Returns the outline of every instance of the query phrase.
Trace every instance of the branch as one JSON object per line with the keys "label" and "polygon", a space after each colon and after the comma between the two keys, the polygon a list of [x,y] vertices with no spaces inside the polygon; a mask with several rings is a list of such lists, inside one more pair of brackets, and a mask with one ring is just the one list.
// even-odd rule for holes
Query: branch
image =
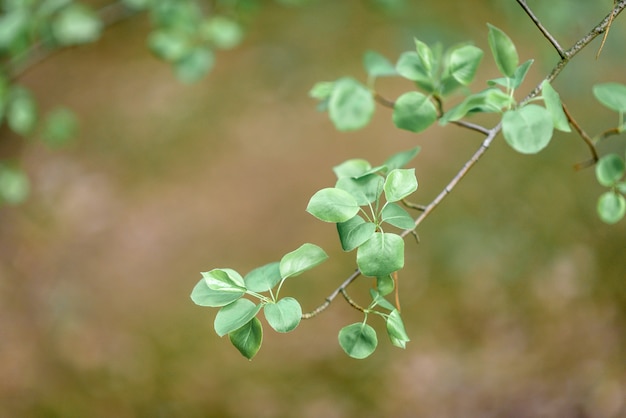
{"label": "branch", "polygon": [[562,59],[567,58],[564,51],[557,41],[541,23],[531,10],[526,3],[526,0],[517,0],[518,3],[527,14],[537,27],[553,46],[557,51],[559,55]]}
{"label": "branch", "polygon": [[[399,235],[403,238],[413,231],[439,205],[484,154],[501,130],[501,124],[499,123],[491,129],[480,127],[480,131],[487,136],[476,151],[432,202],[426,206],[421,214],[415,219],[414,228],[405,230]],[[609,14],[585,36],[564,52],[565,57],[561,59],[546,78],[533,89],[520,104],[524,104],[541,92],[541,84],[546,80],[550,82],[556,78],[571,59],[589,44],[596,37],[605,31],[612,21],[626,6],[626,0],[620,0]],[[353,274],[349,277],[325,299],[324,303],[311,312],[302,314],[302,319],[310,319],[325,310],[340,292],[344,293],[346,288],[362,273],[357,268]],[[391,103],[376,93],[374,98],[382,104]]]}
{"label": "branch", "polygon": [[578,170],[594,165],[599,159],[597,151],[592,139],[580,126],[570,113],[564,103],[562,106],[563,110],[570,124],[577,132],[588,146],[592,155],[592,159],[584,162],[578,163],[575,165],[575,169]]}

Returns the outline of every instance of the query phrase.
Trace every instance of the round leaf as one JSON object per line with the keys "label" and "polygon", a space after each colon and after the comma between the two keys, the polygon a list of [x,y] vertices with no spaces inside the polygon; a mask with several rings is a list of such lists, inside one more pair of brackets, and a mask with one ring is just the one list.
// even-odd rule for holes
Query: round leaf
{"label": "round leaf", "polygon": [[617,83],[604,83],[593,86],[593,93],[597,100],[607,107],[618,112],[626,113],[626,85]]}
{"label": "round leaf", "polygon": [[517,68],[519,62],[519,58],[514,44],[510,38],[500,29],[490,24],[488,24],[489,31],[488,40],[489,45],[497,66],[502,74],[508,77],[513,77]]}
{"label": "round leaf", "polygon": [[362,359],[367,357],[375,351],[378,342],[375,330],[369,325],[362,323],[355,323],[341,329],[338,336],[339,343],[343,350],[351,357],[357,359]]}
{"label": "round leaf", "polygon": [[231,342],[239,351],[243,356],[250,360],[254,357],[261,347],[263,336],[263,332],[261,322],[254,316],[248,323],[228,335]]}
{"label": "round leaf", "polygon": [[466,45],[455,49],[451,52],[448,63],[448,70],[451,76],[462,85],[469,85],[475,77],[478,66],[483,56],[483,52],[480,48],[470,45]]}
{"label": "round leaf", "polygon": [[376,287],[378,290],[379,294],[384,301],[382,297],[392,292],[395,287],[395,283],[391,275],[376,277]]}
{"label": "round leaf", "polygon": [[623,195],[613,192],[606,192],[599,197],[597,208],[598,214],[601,220],[609,224],[613,224],[621,220],[626,213],[626,200]]}
{"label": "round leaf", "polygon": [[279,266],[280,262],[273,262],[257,268],[251,271],[244,277],[245,287],[249,290],[255,292],[264,292],[269,290],[276,286],[281,281],[281,276]]}
{"label": "round leaf", "polygon": [[216,307],[221,307],[231,303],[243,296],[244,292],[235,293],[233,292],[225,292],[213,290],[209,288],[205,279],[203,277],[196,285],[192,291],[191,296],[192,301],[199,306]]}
{"label": "round leaf", "polygon": [[396,70],[399,75],[409,80],[415,81],[419,86],[429,93],[434,92],[434,82],[433,77],[429,69],[418,53],[410,51],[412,52],[406,52],[401,55],[396,65]]}
{"label": "round leaf", "polygon": [[344,177],[357,177],[363,174],[371,169],[371,164],[367,161],[363,159],[351,159],[345,161],[337,166],[333,167],[333,171],[338,179]]}
{"label": "round leaf", "polygon": [[502,129],[505,139],[510,146],[517,151],[524,154],[533,154],[539,152],[547,146],[551,139],[553,131],[553,123],[550,113],[544,108],[540,106],[531,104],[516,110],[510,110],[505,112],[502,119]]}
{"label": "round leaf", "polygon": [[393,203],[389,203],[383,208],[382,213],[382,221],[390,224],[396,227],[403,229],[412,229],[415,227],[414,220],[408,212],[398,205]]}
{"label": "round leaf", "polygon": [[201,273],[207,283],[208,287],[213,290],[237,293],[246,291],[244,281],[240,274],[231,269],[214,269],[210,271]]}
{"label": "round leaf", "polygon": [[256,305],[248,299],[243,298],[235,301],[221,308],[216,315],[214,322],[214,327],[215,331],[220,337],[238,329],[243,326],[256,316],[262,306],[261,304]]}
{"label": "round leaf", "polygon": [[92,42],[98,39],[102,30],[103,25],[96,13],[85,6],[80,4],[73,4],[64,8],[52,23],[52,32],[56,40],[63,45],[72,45]]}
{"label": "round leaf", "polygon": [[243,31],[241,27],[237,22],[222,16],[216,16],[211,18],[202,25],[201,30],[202,37],[206,40],[210,42],[218,48],[223,49],[231,49],[240,44],[243,38]]}
{"label": "round leaf", "polygon": [[396,234],[375,232],[372,237],[358,248],[357,253],[357,264],[359,268],[364,276],[376,277],[385,276],[403,268],[404,264],[404,242],[402,238]]}
{"label": "round leaf", "polygon": [[343,222],[348,220],[355,216],[358,212],[360,207],[354,198],[351,194],[343,190],[335,188],[325,188],[317,192],[311,197],[306,210],[314,216],[319,219],[326,222]]}
{"label": "round leaf", "polygon": [[392,118],[394,123],[398,128],[417,133],[426,129],[435,122],[437,115],[437,111],[430,98],[418,92],[408,92],[400,96],[395,103]]}
{"label": "round leaf", "polygon": [[384,187],[385,197],[388,202],[393,202],[401,200],[412,193],[417,189],[418,185],[415,175],[415,169],[393,169],[387,176],[385,180]]}
{"label": "round leaf", "polygon": [[362,128],[368,124],[375,110],[375,103],[372,94],[367,88],[357,81],[351,78],[342,78],[335,82],[329,101],[328,108],[330,119],[338,130],[343,131],[347,131],[356,130]]}
{"label": "round leaf", "polygon": [[624,161],[618,154],[609,154],[602,157],[598,162],[596,166],[596,176],[599,183],[604,186],[610,187],[616,184],[624,175],[626,171],[626,166]]}
{"label": "round leaf", "polygon": [[275,303],[269,303],[264,306],[264,314],[269,325],[278,332],[283,333],[289,332],[295,329],[299,324],[301,320],[302,312],[301,306],[296,299],[290,297],[286,297]]}
{"label": "round leaf", "polygon": [[309,243],[305,243],[297,249],[289,253],[282,257],[279,267],[282,278],[287,279],[285,278],[296,276],[320,264],[326,260],[329,256],[319,246]]}
{"label": "round leaf", "polygon": [[376,225],[371,222],[367,222],[358,215],[345,222],[337,223],[337,228],[342,248],[345,251],[351,251],[366,242],[374,233],[376,229]]}

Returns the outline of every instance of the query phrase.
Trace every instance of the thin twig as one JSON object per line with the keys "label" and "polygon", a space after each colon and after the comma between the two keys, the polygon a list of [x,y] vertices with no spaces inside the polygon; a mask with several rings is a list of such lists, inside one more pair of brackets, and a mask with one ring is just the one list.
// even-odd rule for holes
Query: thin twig
{"label": "thin twig", "polygon": [[592,159],[575,165],[575,169],[578,170],[588,167],[595,164],[598,160],[598,154],[595,146],[592,139],[582,128],[573,117],[569,111],[565,104],[562,104],[563,110],[570,124],[577,132],[581,137],[587,145],[592,155]]}
{"label": "thin twig", "polygon": [[543,25],[528,6],[525,0],[517,0],[518,3],[527,14],[544,36],[553,46],[556,50],[561,58],[565,58],[566,56],[564,51],[557,41]]}
{"label": "thin twig", "polygon": [[409,208],[421,211],[424,211],[426,208],[426,206],[424,205],[415,204],[410,202],[405,199],[402,199],[401,201],[403,205],[404,205]]}
{"label": "thin twig", "polygon": [[375,101],[376,101],[383,106],[386,107],[393,109],[395,105],[395,102],[387,99],[382,96],[378,93],[374,91],[374,97]]}
{"label": "thin twig", "polygon": [[360,269],[357,269],[337,288],[325,299],[325,302],[320,305],[312,311],[307,313],[303,313],[301,317],[303,319],[308,319],[312,318],[320,313],[326,309],[342,290],[346,288],[357,278],[361,275]]}
{"label": "thin twig", "polygon": [[[608,23],[606,30],[602,39],[601,44],[596,55],[596,60],[600,58],[599,57],[603,49],[610,30],[613,19],[613,15],[611,15],[611,17]],[[614,0],[614,7],[615,7],[617,0]]]}
{"label": "thin twig", "polygon": [[353,300],[348,294],[344,286],[340,291],[345,300],[354,308],[362,312],[366,312],[366,309],[362,307]]}

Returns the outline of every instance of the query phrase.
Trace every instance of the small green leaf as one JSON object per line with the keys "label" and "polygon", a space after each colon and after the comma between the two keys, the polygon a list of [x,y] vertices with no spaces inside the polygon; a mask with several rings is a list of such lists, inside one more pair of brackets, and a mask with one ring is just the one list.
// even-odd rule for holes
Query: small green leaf
{"label": "small green leaf", "polygon": [[[369,289],[371,297],[375,304],[387,310],[392,311],[396,309],[394,305],[390,303],[387,299],[384,298],[383,293],[379,290]],[[393,280],[390,275],[386,277],[392,280],[392,286],[393,284]],[[378,282],[379,277],[376,281]]]}
{"label": "small green leaf", "polygon": [[618,155],[613,153],[604,156],[599,160],[596,166],[596,170],[595,170],[597,179],[600,184],[607,187],[612,187],[623,177],[626,172],[626,166],[624,160]]}
{"label": "small green leaf", "polygon": [[404,349],[406,346],[406,342],[410,341],[405,329],[401,316],[397,309],[392,310],[387,319],[387,332],[393,345]]}
{"label": "small green leaf", "polygon": [[283,256],[280,262],[280,273],[283,279],[299,275],[305,271],[309,270],[325,261],[328,257],[324,250],[318,246],[310,243],[305,243],[297,249]]}
{"label": "small green leaf", "polygon": [[618,83],[605,83],[601,84],[598,84],[593,87],[593,93],[597,100],[608,108],[621,113],[626,113],[626,85]]}
{"label": "small green leaf", "polygon": [[71,45],[87,43],[95,41],[99,38],[103,28],[103,24],[96,13],[89,8],[81,4],[73,4],[63,9],[58,15],[52,23],[52,32],[56,40],[63,45]]}
{"label": "small green leaf", "polygon": [[357,178],[343,177],[337,181],[335,187],[348,192],[353,196],[359,206],[364,206],[377,200],[383,191],[383,185],[384,181],[383,177],[377,174],[368,174],[370,175],[362,176]]}
{"label": "small green leaf", "polygon": [[488,38],[489,45],[497,66],[502,74],[508,77],[513,77],[518,66],[519,58],[514,44],[510,38],[500,29],[490,24],[488,24],[489,31]]}
{"label": "small green leaf", "polygon": [[437,118],[437,111],[430,98],[418,92],[408,92],[401,95],[395,102],[392,118],[396,127],[416,133],[423,131],[435,122]]}
{"label": "small green leaf", "polygon": [[28,29],[29,19],[31,17],[27,10],[23,9],[14,9],[7,12],[3,10],[3,14],[0,18],[0,49],[10,49],[13,44],[25,34]]}
{"label": "small green leaf", "polygon": [[477,69],[483,56],[483,52],[480,48],[470,45],[466,45],[454,49],[449,56],[446,70],[459,84],[467,86],[472,82],[476,74]]}
{"label": "small green leaf", "polygon": [[7,112],[7,122],[12,131],[21,135],[27,135],[33,130],[37,121],[37,106],[33,97],[29,91],[22,87],[18,86],[13,88],[10,94],[11,98]]}
{"label": "small green leaf", "polygon": [[369,356],[375,351],[378,342],[375,330],[370,326],[364,323],[355,323],[341,329],[338,336],[339,343],[343,350],[351,357],[357,359],[363,359]]}
{"label": "small green leaf", "polygon": [[609,191],[602,194],[598,200],[597,209],[598,214],[601,220],[608,224],[612,224],[616,223],[622,219],[626,213],[626,200],[624,196],[615,192]]}
{"label": "small green leaf", "polygon": [[200,29],[200,32],[203,39],[213,44],[216,48],[223,49],[232,49],[241,43],[244,35],[241,26],[236,22],[228,18],[221,16],[214,16],[203,23]]}
{"label": "small green leaf", "polygon": [[381,297],[391,293],[395,289],[395,284],[394,280],[391,275],[376,277],[376,287]]}
{"label": "small green leaf", "polygon": [[250,360],[255,356],[261,347],[263,336],[263,332],[261,323],[255,316],[245,325],[229,334],[229,338],[231,342],[239,351],[243,356]]}
{"label": "small green leaf", "polygon": [[505,112],[502,119],[502,130],[506,141],[512,148],[521,153],[526,154],[533,154],[539,152],[547,146],[551,139],[553,132],[553,124],[551,115],[546,109],[540,106],[531,104],[515,110],[510,110]]}
{"label": "small green leaf", "polygon": [[401,55],[396,65],[396,70],[399,75],[409,80],[412,80],[428,93],[433,93],[435,89],[434,88],[435,83],[434,78],[418,53],[410,51],[412,52],[406,52]]}
{"label": "small green leaf", "polygon": [[30,192],[30,183],[26,174],[18,168],[11,167],[4,164],[0,164],[0,203],[6,203],[16,205],[25,201]]}
{"label": "small green leaf", "polygon": [[354,198],[351,194],[343,190],[335,188],[325,188],[315,193],[311,198],[308,204],[306,211],[321,220],[327,222],[343,222],[349,220],[358,213],[360,207]]}
{"label": "small green leaf", "polygon": [[158,57],[170,62],[176,62],[184,57],[190,49],[190,41],[186,35],[180,32],[169,30],[158,30],[153,32],[149,35],[148,42],[150,50]]}
{"label": "small green leaf", "polygon": [[413,218],[411,216],[408,212],[398,205],[394,203],[389,203],[382,209],[382,221],[399,228],[404,229],[412,229],[415,227]]}
{"label": "small green leaf", "polygon": [[400,236],[390,233],[375,232],[370,239],[357,248],[357,264],[359,268],[364,276],[375,277],[386,276],[404,267],[404,241]]}
{"label": "small green leaf", "polygon": [[75,136],[78,126],[78,121],[73,111],[66,108],[58,108],[48,114],[44,123],[44,127],[42,136],[46,144],[52,147],[59,147],[64,145]]}
{"label": "small green leaf", "polygon": [[333,90],[335,82],[317,82],[311,89],[309,92],[309,97],[319,100],[327,100],[330,96]]}
{"label": "small green leaf", "polygon": [[374,51],[366,51],[363,58],[363,64],[367,74],[371,77],[391,76],[398,75],[392,63],[386,58],[380,54]]}
{"label": "small green leaf", "polygon": [[275,287],[281,281],[281,276],[279,267],[280,263],[278,262],[273,262],[257,268],[249,272],[244,278],[245,287],[249,290],[255,292],[265,292]]}
{"label": "small green leaf", "polygon": [[241,298],[221,308],[216,315],[214,322],[214,327],[215,331],[220,337],[232,332],[240,328],[250,321],[260,311],[262,304],[255,305],[253,302],[247,299]]}
{"label": "small green leaf", "polygon": [[542,94],[546,107],[552,118],[554,128],[564,132],[570,132],[571,128],[563,109],[559,94],[556,91],[546,79],[542,84]]}
{"label": "small green leaf", "polygon": [[238,293],[246,291],[244,281],[240,274],[234,270],[225,268],[226,269],[214,269],[208,272],[203,272],[201,273],[210,289],[218,291]]}
{"label": "small green leaf", "polygon": [[201,47],[197,47],[186,51],[185,55],[176,61],[174,65],[175,73],[178,80],[184,83],[192,83],[198,81],[208,74],[214,65],[215,59],[213,51],[207,48]]}
{"label": "small green leaf", "polygon": [[333,171],[338,179],[344,177],[357,177],[365,173],[372,168],[369,162],[363,159],[351,159],[345,161],[337,166],[333,167]]}
{"label": "small green leaf", "polygon": [[278,332],[283,333],[289,332],[295,329],[301,321],[302,311],[300,304],[296,299],[290,297],[286,297],[274,303],[269,303],[264,306],[264,314],[269,325]]}
{"label": "small green leaf", "polygon": [[449,110],[440,118],[439,123],[443,126],[450,122],[459,120],[474,113],[482,112],[486,113],[491,112],[500,112],[503,108],[507,108],[514,103],[513,99],[503,91],[497,88],[489,88],[469,96],[462,102]]}
{"label": "small green leaf", "polygon": [[345,251],[351,251],[361,245],[373,236],[377,226],[371,222],[367,222],[358,215],[347,221],[338,223],[337,224],[337,230],[339,235],[342,248]]}
{"label": "small green leaf", "polygon": [[523,82],[530,68],[534,61],[534,60],[530,59],[521,64],[515,71],[512,79],[512,83],[511,87],[516,90]]}
{"label": "small green leaf", "polygon": [[243,296],[244,292],[236,293],[224,291],[217,291],[209,288],[205,279],[203,277],[196,285],[192,291],[191,296],[192,301],[199,306],[214,307],[221,307],[233,302]]}
{"label": "small green leaf", "polygon": [[420,61],[422,67],[428,75],[432,76],[433,70],[437,64],[435,60],[433,52],[430,47],[426,44],[417,39],[414,39],[417,53],[419,57]]}
{"label": "small green leaf", "polygon": [[616,185],[616,189],[621,193],[625,195],[626,195],[626,182],[618,182]]}
{"label": "small green leaf", "polygon": [[384,164],[390,171],[397,168],[401,168],[405,166],[409,162],[420,152],[421,148],[418,146],[409,150],[400,152],[393,155],[386,160]]}
{"label": "small green leaf", "polygon": [[328,109],[330,118],[336,128],[341,131],[348,131],[360,129],[367,125],[371,119],[375,109],[375,103],[372,94],[367,88],[357,81],[352,78],[346,77],[336,81],[329,99]]}
{"label": "small green leaf", "polygon": [[393,202],[401,200],[417,190],[418,184],[415,174],[415,169],[394,169],[386,177],[384,185],[384,191],[387,202]]}

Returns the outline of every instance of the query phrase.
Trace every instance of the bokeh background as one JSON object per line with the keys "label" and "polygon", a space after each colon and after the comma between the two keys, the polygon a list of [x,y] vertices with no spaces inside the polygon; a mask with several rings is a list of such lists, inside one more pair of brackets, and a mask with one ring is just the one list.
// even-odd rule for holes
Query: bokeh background
{"label": "bokeh background", "polygon": [[[622,417],[626,416],[626,222],[608,227],[595,214],[596,198],[603,192],[591,169],[575,172],[572,165],[590,157],[580,137],[557,133],[547,150],[533,157],[514,153],[499,137],[479,164],[419,229],[420,243],[407,238],[406,267],[399,276],[403,314],[411,341],[403,351],[388,343],[382,322],[371,322],[379,332],[379,349],[363,362],[348,358],[337,344],[337,331],[363,317],[338,298],[322,315],[304,322],[292,334],[280,335],[265,326],[264,346],[251,363],[212,331],[215,309],[196,307],[188,297],[202,271],[228,266],[244,274],[310,241],[323,247],[332,258],[324,264],[287,284],[285,291],[301,300],[305,310],[313,309],[354,270],[354,254],[342,254],[333,226],[318,221],[304,211],[311,194],[334,183],[332,167],[348,158],[363,157],[376,164],[396,152],[420,145],[423,150],[414,162],[420,186],[413,200],[428,204],[481,143],[482,136],[453,126],[416,135],[394,129],[388,109],[379,108],[371,126],[354,133],[338,133],[306,94],[315,82],[350,75],[365,81],[360,58],[370,48],[395,61],[401,52],[413,48],[413,38],[450,45],[469,40],[487,50],[487,21],[505,30],[517,43],[521,59],[537,59],[517,98],[533,88],[557,61],[558,57],[514,1],[416,2],[319,0],[292,7],[266,1],[249,24],[244,44],[232,51],[218,53],[215,70],[201,82],[187,86],[176,81],[169,67],[152,56],[145,47],[150,21],[141,14],[109,28],[97,44],[65,50],[32,69],[20,80],[35,92],[43,109],[63,104],[77,111],[82,125],[78,139],[60,151],[12,137],[6,129],[1,130],[2,155],[19,158],[33,181],[31,197],[24,205],[0,208],[0,417]],[[574,59],[555,84],[571,111],[591,135],[616,125],[617,116],[594,102],[590,86],[601,81],[626,82],[624,47],[626,23],[617,18],[599,60],[595,58],[600,39]],[[607,15],[612,1],[528,2],[566,48]],[[407,81],[383,79],[377,85],[382,94],[392,99],[412,87]],[[487,53],[473,91],[498,74]],[[626,150],[623,135],[600,144],[601,153]],[[361,278],[351,289],[356,299],[364,297],[370,281]]]}

